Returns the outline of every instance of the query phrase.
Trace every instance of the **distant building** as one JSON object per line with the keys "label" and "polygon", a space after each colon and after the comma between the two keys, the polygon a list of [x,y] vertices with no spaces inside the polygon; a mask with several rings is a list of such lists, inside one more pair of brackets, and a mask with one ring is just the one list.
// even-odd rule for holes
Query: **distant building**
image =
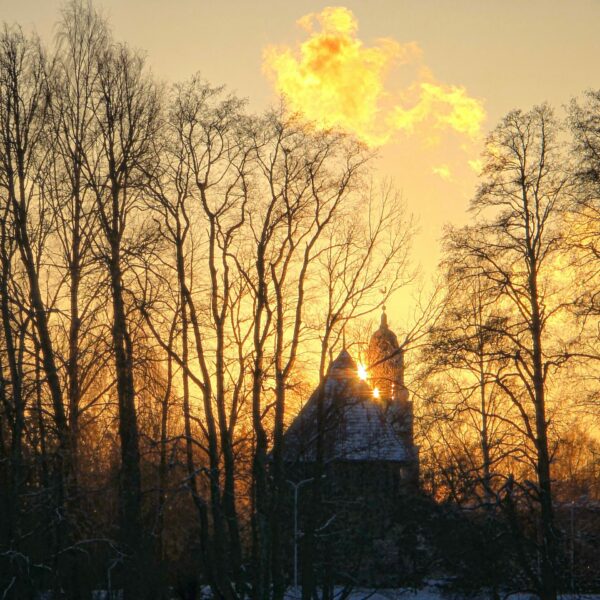
{"label": "distant building", "polygon": [[[334,477],[343,489],[345,480],[349,485],[362,485],[385,494],[394,494],[406,486],[417,489],[419,476],[418,450],[413,441],[413,408],[404,381],[404,357],[396,336],[388,326],[386,313],[384,309],[379,329],[372,335],[367,352],[367,380],[361,379],[358,366],[345,348],[330,365],[324,383],[314,391],[306,404],[285,432],[285,461],[290,466],[294,465],[305,476],[320,455],[325,472]],[[320,399],[322,410],[321,419],[318,414]]]}
{"label": "distant building", "polygon": [[[379,328],[372,336],[368,347],[366,368],[356,363],[345,347],[330,365],[323,383],[314,392],[286,431],[284,457],[291,496],[287,499],[288,522],[298,522],[302,532],[311,520],[316,530],[319,580],[325,585],[353,582],[368,585],[397,586],[412,581],[419,549],[418,527],[421,522],[420,509],[418,449],[413,441],[413,409],[404,381],[404,359],[395,334],[389,328],[384,310]],[[320,479],[319,501],[315,501],[310,489]],[[303,541],[289,531],[288,540]],[[298,486],[303,487],[298,501]],[[305,552],[300,550],[301,563]],[[292,488],[297,492],[295,501]]]}

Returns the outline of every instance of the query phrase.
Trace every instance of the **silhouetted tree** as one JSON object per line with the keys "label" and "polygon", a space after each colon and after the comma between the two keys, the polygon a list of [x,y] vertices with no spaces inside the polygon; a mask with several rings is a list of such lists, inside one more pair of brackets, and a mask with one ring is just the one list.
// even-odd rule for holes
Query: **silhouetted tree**
{"label": "silhouetted tree", "polygon": [[511,309],[511,319],[487,330],[506,338],[511,347],[509,356],[512,368],[495,376],[493,381],[514,403],[520,416],[519,426],[532,445],[537,479],[536,495],[540,506],[540,546],[541,566],[538,585],[543,600],[555,600],[557,592],[557,532],[555,528],[550,466],[551,460],[548,438],[547,391],[549,375],[568,357],[559,347],[557,354],[548,336],[551,318],[564,307],[566,299],[557,294],[555,275],[562,236],[560,212],[565,202],[567,179],[558,139],[558,127],[550,107],[543,105],[526,112],[514,111],[508,114],[490,135],[486,143],[485,164],[482,175],[483,181],[472,205],[472,212],[480,217],[473,225],[450,231],[446,242],[456,257],[455,269],[466,278],[475,276],[485,278],[486,285],[495,287],[499,302]]}
{"label": "silhouetted tree", "polygon": [[153,156],[153,143],[159,122],[158,90],[145,71],[143,59],[124,46],[112,43],[97,56],[97,80],[93,102],[94,118],[91,124],[96,143],[85,164],[88,185],[92,188],[102,235],[96,240],[97,250],[106,268],[110,288],[112,348],[115,360],[121,453],[120,497],[121,539],[129,559],[127,573],[123,580],[125,598],[139,598],[145,595],[144,560],[146,556],[142,520],[142,509],[139,436],[136,407],[136,390],[134,382],[134,358],[131,334],[128,325],[128,305],[126,276],[136,257],[151,240],[145,227],[134,232],[132,225],[139,216],[139,195],[146,179],[147,163]]}

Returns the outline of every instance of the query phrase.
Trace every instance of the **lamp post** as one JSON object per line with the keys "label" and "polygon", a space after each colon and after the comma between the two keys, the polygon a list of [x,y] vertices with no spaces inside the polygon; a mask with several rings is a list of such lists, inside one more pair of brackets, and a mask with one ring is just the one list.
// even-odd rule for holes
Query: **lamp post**
{"label": "lamp post", "polygon": [[571,592],[574,593],[574,564],[575,542],[574,512],[575,506],[575,502],[576,501],[572,500],[570,506],[570,530],[571,535],[570,560],[570,576]]}
{"label": "lamp post", "polygon": [[299,481],[297,483],[287,479],[287,481],[293,489],[294,493],[294,577],[294,589],[297,590],[298,586],[298,497],[300,488],[304,485],[314,480],[314,477],[313,477]]}

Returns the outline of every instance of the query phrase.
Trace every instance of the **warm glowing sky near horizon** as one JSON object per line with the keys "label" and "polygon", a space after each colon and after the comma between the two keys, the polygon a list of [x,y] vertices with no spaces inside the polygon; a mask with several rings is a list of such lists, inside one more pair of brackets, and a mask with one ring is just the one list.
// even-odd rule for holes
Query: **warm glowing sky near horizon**
{"label": "warm glowing sky near horizon", "polygon": [[[252,110],[261,110],[276,100],[276,89],[284,89],[295,98],[295,106],[318,121],[350,127],[364,140],[379,145],[378,172],[393,178],[422,227],[413,254],[429,276],[438,258],[438,242],[444,222],[465,222],[465,210],[477,184],[474,168],[485,133],[511,108],[526,108],[546,100],[559,108],[587,88],[600,87],[600,0],[486,0],[482,1],[381,0],[334,2],[307,0],[220,0],[96,0],[112,24],[116,37],[146,51],[154,75],[167,82],[183,79],[198,71],[213,84],[223,84],[249,100]],[[0,19],[35,28],[43,38],[49,39],[63,0],[0,0]],[[403,313],[397,301],[391,308],[392,317]],[[327,6],[347,9],[322,13]],[[332,106],[342,106],[337,115]],[[338,53],[331,63],[331,52]]]}

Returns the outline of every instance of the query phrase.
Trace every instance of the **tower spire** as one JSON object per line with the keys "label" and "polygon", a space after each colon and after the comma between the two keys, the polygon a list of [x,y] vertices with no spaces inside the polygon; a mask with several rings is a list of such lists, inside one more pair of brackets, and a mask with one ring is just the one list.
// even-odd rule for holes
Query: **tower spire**
{"label": "tower spire", "polygon": [[382,307],[381,323],[380,324],[382,328],[388,328],[387,316],[386,311],[386,306],[385,303]]}

